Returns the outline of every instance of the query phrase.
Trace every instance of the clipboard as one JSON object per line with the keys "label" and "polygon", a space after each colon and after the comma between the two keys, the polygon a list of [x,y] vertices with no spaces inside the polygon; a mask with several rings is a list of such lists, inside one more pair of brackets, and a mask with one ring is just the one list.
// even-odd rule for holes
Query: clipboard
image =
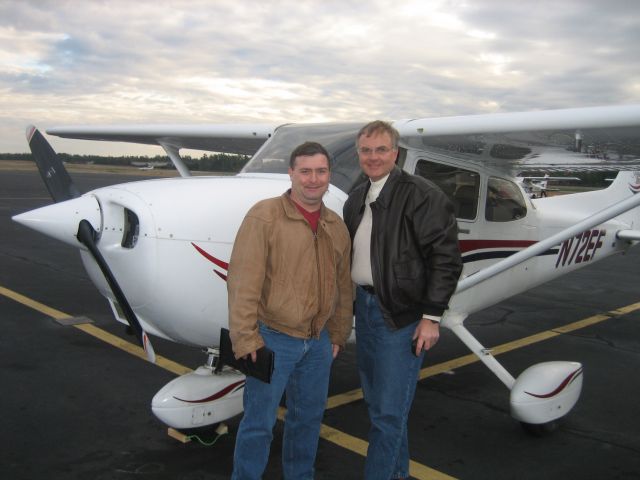
{"label": "clipboard", "polygon": [[257,358],[255,363],[251,360],[250,356],[246,360],[242,358],[236,359],[233,352],[232,344],[229,333],[229,329],[221,328],[220,339],[220,356],[215,371],[219,372],[222,368],[224,364],[238,370],[244,374],[258,379],[266,383],[270,383],[271,377],[274,367],[274,352],[265,346],[257,350]]}

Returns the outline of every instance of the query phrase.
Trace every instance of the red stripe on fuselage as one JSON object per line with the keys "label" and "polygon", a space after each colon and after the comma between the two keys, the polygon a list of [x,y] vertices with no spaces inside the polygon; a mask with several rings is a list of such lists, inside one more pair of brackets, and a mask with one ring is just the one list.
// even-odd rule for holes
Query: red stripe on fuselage
{"label": "red stripe on fuselage", "polygon": [[471,251],[487,249],[522,248],[526,248],[538,242],[535,241],[528,240],[460,240],[459,242],[461,251],[463,254]]}
{"label": "red stripe on fuselage", "polygon": [[196,250],[202,255],[210,261],[221,268],[228,270],[229,263],[228,265],[228,263],[218,259],[214,257],[198,246],[195,243],[191,242],[191,243]]}

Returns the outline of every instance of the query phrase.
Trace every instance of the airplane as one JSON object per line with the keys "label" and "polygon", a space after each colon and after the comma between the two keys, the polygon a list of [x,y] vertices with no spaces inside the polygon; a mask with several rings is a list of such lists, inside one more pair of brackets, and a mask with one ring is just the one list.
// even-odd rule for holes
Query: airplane
{"label": "airplane", "polygon": [[170,163],[168,162],[147,162],[133,161],[132,160],[131,165],[136,167],[140,170],[152,170],[156,168],[157,167],[162,167],[166,166]]}
{"label": "airplane", "polygon": [[[115,319],[131,327],[150,361],[156,360],[150,336],[207,350],[207,362],[190,373],[178,377],[160,389],[151,402],[151,410],[162,422],[175,429],[190,429],[220,423],[242,412],[243,375],[219,362],[220,329],[228,324],[226,277],[234,237],[247,210],[259,200],[279,195],[289,188],[288,157],[293,148],[307,139],[321,142],[332,155],[331,185],[323,201],[339,214],[350,190],[365,179],[360,170],[355,147],[356,134],[365,122],[309,124],[88,126],[54,127],[46,132],[57,137],[101,141],[119,141],[162,146],[175,166],[180,177],[145,180],[104,187],[81,194],[43,135],[31,125],[26,134],[43,179],[55,203],[14,216],[13,220],[78,249],[88,276],[110,304]],[[640,146],[640,104],[454,117],[406,119],[392,122],[401,134],[397,166],[435,182],[454,202],[465,269],[442,322],[508,387],[511,415],[525,427],[542,430],[554,425],[577,403],[582,389],[583,367],[577,360],[536,363],[514,378],[464,325],[467,316],[551,280],[615,254],[623,253],[640,241]],[[530,198],[514,176],[517,171],[589,171],[618,170],[617,178],[606,189],[542,198]],[[178,153],[182,148],[253,155],[240,173],[234,176],[192,176]],[[607,155],[593,155],[594,147]]]}
{"label": "airplane", "polygon": [[578,177],[550,176],[546,174],[543,176],[516,176],[516,181],[521,184],[524,190],[531,198],[546,197],[549,191],[558,191],[561,189],[548,187],[548,182],[551,181],[561,182],[568,181],[578,181],[582,180]]}

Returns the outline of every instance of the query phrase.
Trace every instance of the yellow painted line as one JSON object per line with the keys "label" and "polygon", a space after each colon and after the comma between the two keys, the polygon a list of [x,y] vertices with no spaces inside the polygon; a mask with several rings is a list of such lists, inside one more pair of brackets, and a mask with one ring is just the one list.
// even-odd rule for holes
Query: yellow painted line
{"label": "yellow painted line", "polygon": [[[99,328],[92,324],[80,324],[72,326],[86,333],[115,347],[142,359],[146,360],[146,354],[141,347]],[[0,286],[0,294],[55,319],[63,319],[72,318],[72,316],[31,299],[16,292]],[[157,354],[156,363],[158,366],[178,375],[191,372],[192,370],[178,363],[161,356]]]}
{"label": "yellow painted line", "polygon": [[[584,328],[640,309],[640,302],[602,314],[597,315],[563,326],[500,345],[492,349],[492,354],[496,355],[520,348],[570,332]],[[366,456],[367,441],[356,438],[322,424],[321,431],[321,437],[355,453]],[[419,376],[420,380],[480,361],[476,355],[470,354],[422,369]],[[416,462],[410,460],[410,475],[420,480],[442,480],[454,478]],[[363,394],[361,389],[356,389],[328,398],[327,409],[334,408],[362,399]]]}
{"label": "yellow painted line", "polygon": [[[320,437],[324,439],[360,455],[366,458],[368,442],[359,438],[352,436],[333,428],[323,424],[321,427]],[[423,480],[455,480],[455,478],[421,464],[410,459],[409,470],[411,477]]]}
{"label": "yellow painted line", "polygon": [[0,286],[0,294],[39,312],[56,319],[72,318],[71,316],[29,298],[16,292]]}
{"label": "yellow painted line", "polygon": [[633,304],[632,304],[625,307],[621,307],[617,309],[610,312],[613,315],[623,315],[637,310],[640,309],[640,302],[637,303]]}
{"label": "yellow painted line", "polygon": [[[640,302],[601,314],[596,315],[563,326],[557,327],[552,330],[545,331],[494,347],[490,349],[494,356],[527,346],[577,330],[588,327],[606,320],[627,314],[640,309]],[[424,368],[420,371],[419,378],[421,380],[438,374],[456,369],[480,361],[480,360],[475,354],[468,354],[442,363]],[[329,398],[327,404],[328,409],[345,405],[363,399],[363,394],[361,389],[355,389]]]}
{"label": "yellow painted line", "polygon": [[[320,437],[340,447],[365,457],[368,446],[368,442],[326,425],[321,424]],[[142,348],[97,327],[91,324],[71,325],[115,347],[125,351],[141,359],[146,360],[146,354]],[[72,316],[43,304],[11,290],[0,286],[0,294],[55,319],[62,319],[71,318]],[[411,476],[420,480],[455,480],[454,478],[412,460],[410,460],[410,472]],[[157,365],[178,375],[189,372],[193,370],[158,355],[157,356]],[[283,421],[286,409],[279,407],[278,418]]]}
{"label": "yellow painted line", "polygon": [[[329,426],[322,424],[320,431],[320,437],[325,440],[359,455],[363,457],[367,456],[368,443],[367,441],[351,435]],[[420,480],[456,480],[456,478],[450,476],[412,460],[409,461],[409,472],[412,478]],[[284,422],[284,417],[286,413],[286,409],[279,406],[278,415],[278,419]]]}
{"label": "yellow painted line", "polygon": [[[640,302],[607,312],[607,314],[600,314],[559,327],[494,347],[491,351],[496,355],[517,349],[596,324],[606,320],[627,314],[640,309]],[[368,447],[368,442],[326,425],[321,424],[320,437],[332,443],[364,457]],[[146,355],[142,348],[90,324],[73,325],[73,326],[111,345],[130,353],[139,358],[146,360]],[[70,315],[47,306],[6,288],[0,286],[0,294],[26,306],[56,319],[72,318]],[[480,361],[473,353],[455,359],[422,369],[419,376],[420,380]],[[455,480],[455,478],[411,460],[410,465],[410,475],[419,480]],[[359,400],[363,398],[361,389],[356,389],[328,398],[327,409],[334,408]],[[191,372],[191,369],[158,355],[156,363],[161,367],[178,375]],[[279,407],[278,418],[283,421],[286,409]]]}

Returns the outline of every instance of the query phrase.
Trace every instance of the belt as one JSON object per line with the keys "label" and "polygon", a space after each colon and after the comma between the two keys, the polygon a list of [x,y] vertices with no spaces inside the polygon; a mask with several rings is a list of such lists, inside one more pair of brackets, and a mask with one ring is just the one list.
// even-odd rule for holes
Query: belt
{"label": "belt", "polygon": [[360,289],[361,288],[368,293],[372,295],[375,295],[376,293],[374,287],[369,285],[359,285]]}

